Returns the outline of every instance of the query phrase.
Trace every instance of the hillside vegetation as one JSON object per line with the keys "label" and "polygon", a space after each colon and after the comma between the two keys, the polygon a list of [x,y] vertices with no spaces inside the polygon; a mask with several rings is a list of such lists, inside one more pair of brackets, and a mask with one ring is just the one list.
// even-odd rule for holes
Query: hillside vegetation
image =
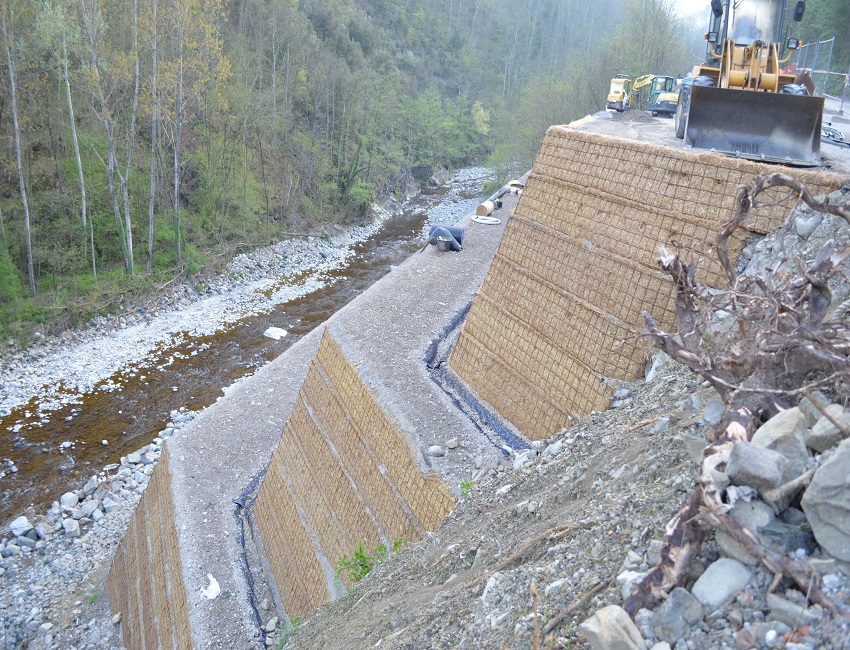
{"label": "hillside vegetation", "polygon": [[[545,128],[600,109],[612,74],[680,73],[695,62],[684,42],[704,26],[683,23],[670,0],[530,0],[521,4],[487,0],[239,0],[2,0],[0,119],[3,147],[0,197],[0,336],[24,339],[35,328],[55,332],[97,313],[116,308],[180,275],[191,279],[225,261],[233,251],[362,217],[373,200],[402,194],[437,168],[487,161],[503,179],[530,166]],[[832,8],[819,14],[821,22],[847,9],[834,0],[810,2]]]}

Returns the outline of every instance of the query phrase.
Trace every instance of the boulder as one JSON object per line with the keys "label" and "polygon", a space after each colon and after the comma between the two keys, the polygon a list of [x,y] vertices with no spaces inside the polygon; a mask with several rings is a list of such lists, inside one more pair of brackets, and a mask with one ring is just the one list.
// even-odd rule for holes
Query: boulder
{"label": "boulder", "polygon": [[721,558],[710,565],[693,586],[691,594],[706,607],[713,611],[721,608],[733,601],[739,591],[743,590],[752,576],[752,572],[742,563],[729,558]]}
{"label": "boulder", "polygon": [[717,400],[711,400],[707,402],[703,412],[703,420],[708,427],[714,427],[719,423],[726,408],[726,406],[724,402]]}
{"label": "boulder", "polygon": [[692,626],[696,625],[703,619],[702,606],[699,601],[695,598],[685,589],[677,587],[670,593],[668,598],[653,612],[651,623],[651,628],[657,637],[672,644],[676,644]]}
{"label": "boulder", "polygon": [[33,528],[26,516],[20,516],[10,523],[10,530],[15,537],[23,536]]}
{"label": "boulder", "polygon": [[789,471],[789,464],[783,454],[752,443],[742,442],[735,442],[731,452],[726,472],[733,485],[748,485],[763,491],[775,488],[792,478]]}
{"label": "boulder", "polygon": [[79,502],[79,497],[73,492],[65,492],[60,499],[61,506],[64,508],[72,508],[76,507]]}
{"label": "boulder", "polygon": [[70,538],[79,537],[81,534],[79,522],[76,520],[71,518],[67,518],[63,520],[62,525],[64,529],[66,537]]}
{"label": "boulder", "polygon": [[[753,499],[749,502],[742,500],[736,501],[729,514],[743,526],[758,536],[760,528],[767,526],[773,522],[775,518],[773,510],[769,505],[757,499]],[[743,545],[738,542],[730,535],[719,529],[715,531],[715,540],[725,556],[739,561],[750,566],[758,565],[759,561],[747,551]]]}
{"label": "boulder", "polygon": [[[840,443],[847,435],[835,425],[828,417],[822,416],[813,426],[806,437],[806,443],[808,447],[822,453]],[[850,415],[839,405],[833,404],[826,407],[827,414],[840,425],[844,431],[850,431]]]}
{"label": "boulder", "polygon": [[626,612],[620,606],[612,605],[598,610],[581,624],[579,628],[585,635],[592,650],[645,650],[645,643],[639,631]]}
{"label": "boulder", "polygon": [[816,471],[808,488],[802,498],[801,504],[811,526],[815,539],[830,555],[845,562],[850,562],[850,440],[844,440],[836,449],[835,453]]}
{"label": "boulder", "polygon": [[798,406],[804,417],[805,426],[810,429],[824,414],[815,406],[814,401],[822,408],[826,409],[831,403],[828,398],[819,391],[812,391],[810,394],[813,399],[806,397],[801,400]]}
{"label": "boulder", "polygon": [[787,480],[795,478],[804,472],[809,456],[805,441],[806,427],[804,413],[797,407],[782,411],[763,424],[754,434],[751,443],[780,453],[788,459],[790,475]]}
{"label": "boulder", "polygon": [[98,481],[96,476],[92,476],[89,480],[85,485],[83,489],[84,492],[87,496],[92,494],[96,490],[98,485]]}

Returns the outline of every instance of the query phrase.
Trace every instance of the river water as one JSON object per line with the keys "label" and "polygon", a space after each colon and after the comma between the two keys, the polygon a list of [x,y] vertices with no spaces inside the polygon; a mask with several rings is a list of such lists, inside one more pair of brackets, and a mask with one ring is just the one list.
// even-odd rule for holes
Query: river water
{"label": "river water", "polygon": [[[250,316],[210,335],[193,336],[181,331],[141,364],[125,367],[94,390],[51,412],[48,419],[38,413],[40,404],[35,399],[0,420],[0,452],[4,462],[0,478],[0,522],[8,521],[33,503],[38,511],[69,489],[78,489],[87,479],[112,462],[150,442],[168,424],[172,410],[184,408],[195,411],[214,403],[222,394],[222,389],[266,364],[369,287],[424,244],[423,230],[430,223],[451,224],[474,209],[481,179],[477,177],[461,185],[425,190],[407,205],[403,214],[389,218],[370,237],[353,245],[352,253],[339,268],[321,272],[322,287],[259,315]],[[281,278],[278,284],[296,286],[313,278],[310,271],[295,277]],[[284,327],[289,334],[278,342],[263,335],[269,326]]]}

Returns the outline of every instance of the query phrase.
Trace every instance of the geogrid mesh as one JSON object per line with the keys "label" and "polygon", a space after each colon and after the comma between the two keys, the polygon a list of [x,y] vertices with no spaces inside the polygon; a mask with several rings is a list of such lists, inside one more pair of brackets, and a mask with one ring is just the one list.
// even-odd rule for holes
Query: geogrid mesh
{"label": "geogrid mesh", "polygon": [[[320,551],[333,568],[344,555],[352,555],[360,541],[370,554],[382,539],[390,542],[435,529],[453,507],[453,498],[441,480],[422,475],[397,423],[385,413],[338,346],[326,331],[261,485],[253,511],[273,575],[288,615],[307,616],[331,596],[315,552]],[[320,548],[312,549],[313,534]]]}
{"label": "geogrid mesh", "polygon": [[[646,309],[663,329],[673,328],[676,313],[671,280],[658,271],[659,243],[671,250],[693,251],[694,257],[703,259],[696,274],[700,281],[715,287],[723,281],[722,270],[710,250],[721,227],[733,214],[738,185],[779,168],[703,152],[687,151],[552,126],[547,133],[519,203],[509,221],[493,263],[473,303],[448,363],[453,371],[486,402],[531,440],[543,439],[570,425],[569,416],[607,408],[613,379],[633,380],[639,376],[647,359],[647,345],[638,335],[644,328],[641,312]],[[789,204],[754,208],[745,228],[762,234],[780,225],[788,215]],[[813,194],[827,194],[838,187],[838,178],[832,174],[781,168],[782,172],[806,182]],[[740,229],[729,242],[730,257],[737,258],[748,234]],[[764,203],[774,202],[788,193],[776,187],[760,197]]]}

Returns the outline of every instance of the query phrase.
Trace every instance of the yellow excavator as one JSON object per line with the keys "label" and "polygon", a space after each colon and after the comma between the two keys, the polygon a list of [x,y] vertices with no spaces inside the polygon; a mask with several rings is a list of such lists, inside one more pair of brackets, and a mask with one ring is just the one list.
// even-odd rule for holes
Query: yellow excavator
{"label": "yellow excavator", "polygon": [[654,116],[660,113],[675,114],[678,96],[674,89],[676,80],[670,76],[648,74],[637,78],[633,85],[636,107],[640,110],[648,111]]}
{"label": "yellow excavator", "polygon": [[795,75],[780,72],[801,42],[787,36],[790,22],[801,22],[806,2],[799,0],[790,10],[785,0],[712,0],[705,63],[694,68],[690,76],[683,79],[674,119],[677,138],[685,138],[686,145],[695,149],[712,150],[746,158],[806,166],[819,165],[823,98],[808,96],[806,88],[795,83]]}

